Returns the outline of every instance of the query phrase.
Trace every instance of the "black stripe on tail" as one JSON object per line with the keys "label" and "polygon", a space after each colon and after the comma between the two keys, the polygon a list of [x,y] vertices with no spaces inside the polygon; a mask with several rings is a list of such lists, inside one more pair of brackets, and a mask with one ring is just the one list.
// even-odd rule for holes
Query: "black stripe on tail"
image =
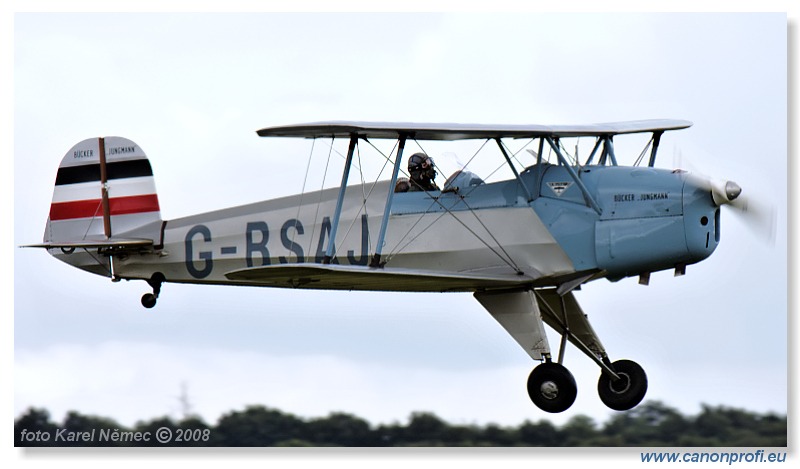
{"label": "black stripe on tail", "polygon": [[[149,176],[154,176],[148,159],[134,159],[107,163],[107,180]],[[55,184],[62,185],[100,181],[101,175],[100,164],[90,164],[88,165],[72,166],[60,167],[58,171]]]}

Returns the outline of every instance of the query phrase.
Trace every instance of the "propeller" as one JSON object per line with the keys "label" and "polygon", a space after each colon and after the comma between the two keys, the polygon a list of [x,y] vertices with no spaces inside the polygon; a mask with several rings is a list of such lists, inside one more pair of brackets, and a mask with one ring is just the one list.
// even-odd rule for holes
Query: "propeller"
{"label": "propeller", "polygon": [[764,202],[754,195],[747,193],[734,181],[711,178],[692,168],[692,164],[684,160],[680,150],[675,150],[673,157],[674,168],[686,168],[692,181],[700,187],[707,187],[711,193],[714,203],[719,207],[725,206],[730,207],[732,213],[736,216],[759,238],[771,245],[775,243],[776,227],[776,213],[774,207]]}
{"label": "propeller", "polygon": [[775,242],[777,218],[774,207],[753,198],[742,197],[738,197],[729,204],[734,209],[733,213],[742,218],[743,222],[760,237],[771,245]]}

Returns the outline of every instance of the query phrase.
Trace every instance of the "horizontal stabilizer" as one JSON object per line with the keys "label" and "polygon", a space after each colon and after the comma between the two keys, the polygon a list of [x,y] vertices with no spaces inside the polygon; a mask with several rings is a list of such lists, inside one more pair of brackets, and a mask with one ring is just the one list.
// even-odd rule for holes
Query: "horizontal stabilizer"
{"label": "horizontal stabilizer", "polygon": [[42,248],[61,248],[65,249],[72,248],[83,248],[87,249],[100,248],[123,249],[128,248],[140,248],[154,245],[153,240],[147,239],[106,239],[104,240],[90,240],[70,241],[48,242],[39,244],[25,245],[19,247]]}
{"label": "horizontal stabilizer", "polygon": [[262,266],[235,270],[224,274],[229,280],[250,282],[265,286],[317,289],[349,290],[413,291],[420,292],[473,291],[488,288],[507,288],[527,284],[534,280],[527,276],[509,275],[489,275],[453,272],[442,272],[397,268],[375,268],[358,266],[327,264],[280,264],[282,265]]}

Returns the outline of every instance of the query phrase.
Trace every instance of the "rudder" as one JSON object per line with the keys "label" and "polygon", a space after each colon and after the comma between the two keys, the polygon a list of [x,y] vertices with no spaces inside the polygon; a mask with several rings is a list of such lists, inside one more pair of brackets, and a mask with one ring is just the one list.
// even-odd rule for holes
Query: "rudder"
{"label": "rudder", "polygon": [[136,143],[121,137],[107,137],[87,139],[73,146],[62,159],[56,178],[54,192],[44,238],[44,242],[75,242],[91,240],[107,240],[116,237],[131,237],[152,239],[154,244],[160,244],[161,228],[161,214],[151,166],[143,150]]}

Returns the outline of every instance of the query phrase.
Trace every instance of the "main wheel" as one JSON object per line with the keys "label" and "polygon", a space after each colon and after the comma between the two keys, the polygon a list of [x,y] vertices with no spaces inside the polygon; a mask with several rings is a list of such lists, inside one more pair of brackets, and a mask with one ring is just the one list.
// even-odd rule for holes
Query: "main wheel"
{"label": "main wheel", "polygon": [[622,411],[631,409],[640,403],[645,396],[648,386],[646,374],[640,365],[630,360],[620,360],[612,363],[612,367],[620,378],[615,381],[605,373],[602,373],[598,382],[598,391],[601,401],[608,407],[614,410]]}
{"label": "main wheel", "polygon": [[566,368],[557,363],[547,362],[539,365],[533,369],[528,378],[527,386],[529,397],[535,405],[546,412],[557,413],[565,411],[574,403],[577,393],[577,387],[573,376]]}
{"label": "main wheel", "polygon": [[141,298],[141,303],[144,307],[149,309],[154,307],[156,305],[157,299],[155,295],[151,293],[145,293]]}

